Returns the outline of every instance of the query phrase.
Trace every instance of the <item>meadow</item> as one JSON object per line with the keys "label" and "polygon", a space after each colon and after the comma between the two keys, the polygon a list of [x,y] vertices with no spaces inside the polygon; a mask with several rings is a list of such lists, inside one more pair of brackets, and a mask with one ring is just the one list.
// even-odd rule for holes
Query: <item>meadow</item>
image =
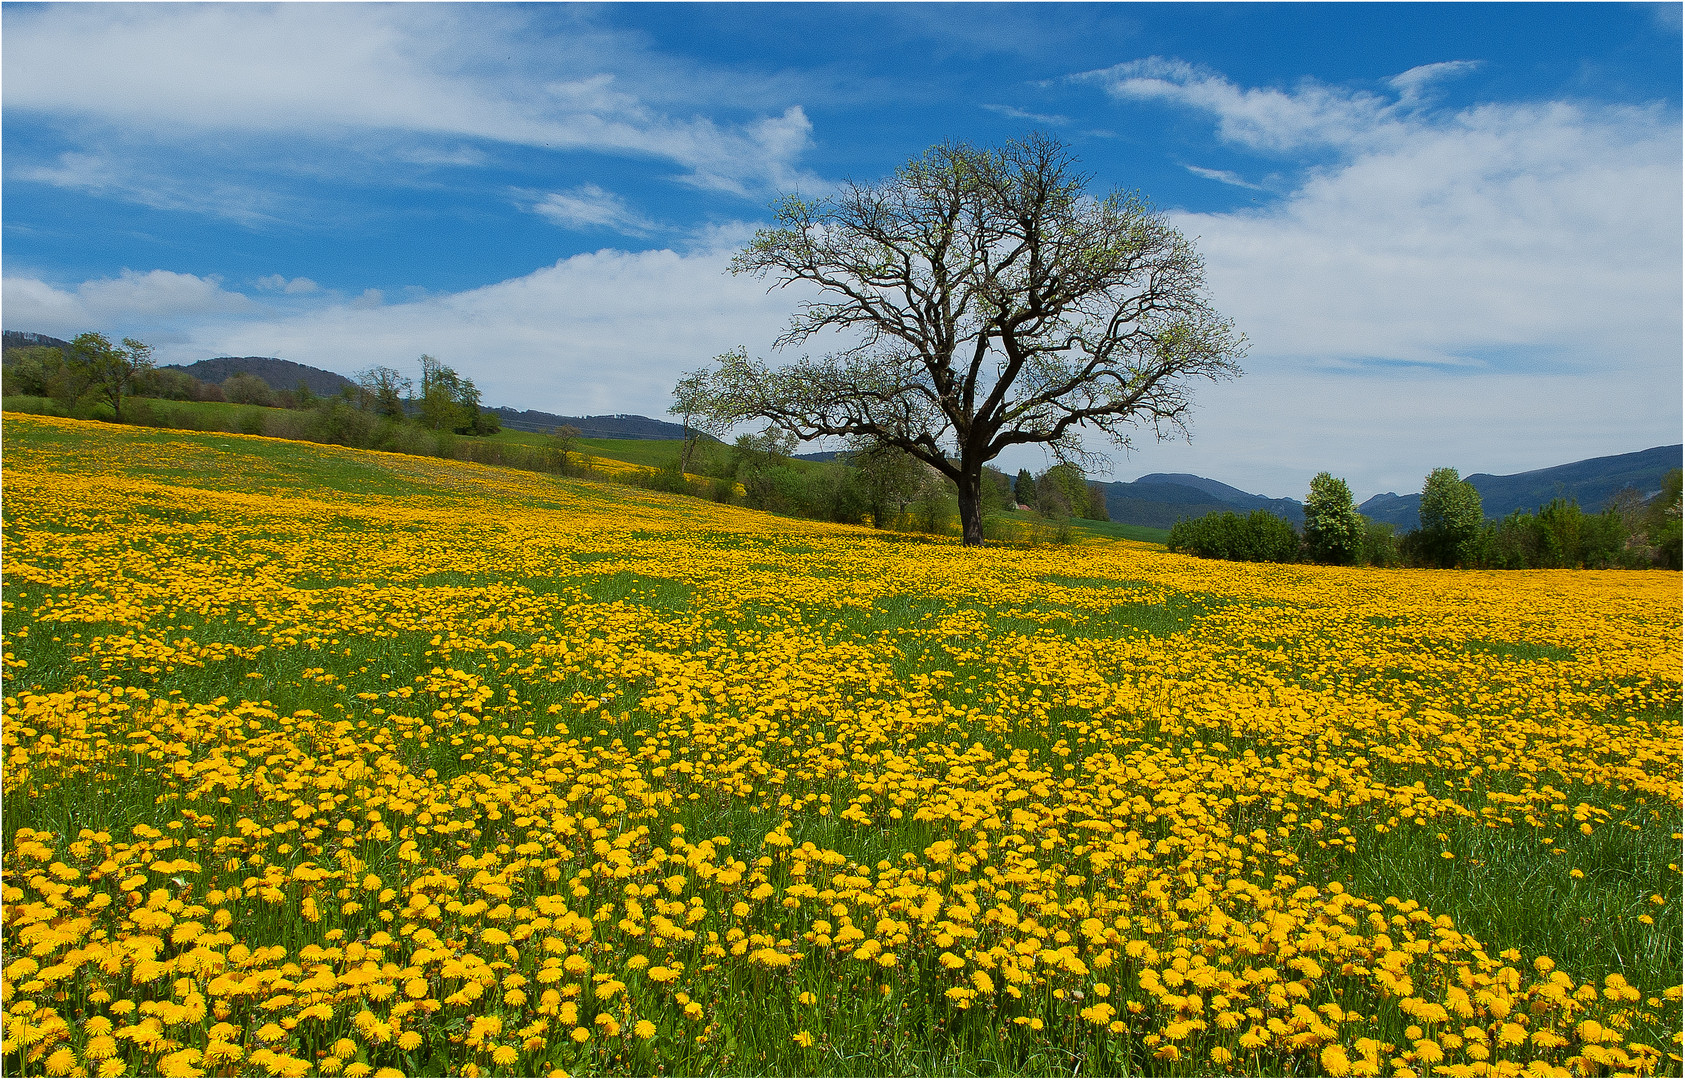
{"label": "meadow", "polygon": [[1678,1075],[1681,1070],[1681,575],[1662,571],[1452,572],[1204,562],[1119,538],[965,551],[956,542],[801,521],[621,486],[438,460],[246,436],[168,431],[10,414],[4,419],[3,1066],[7,1075],[1062,1074]]}

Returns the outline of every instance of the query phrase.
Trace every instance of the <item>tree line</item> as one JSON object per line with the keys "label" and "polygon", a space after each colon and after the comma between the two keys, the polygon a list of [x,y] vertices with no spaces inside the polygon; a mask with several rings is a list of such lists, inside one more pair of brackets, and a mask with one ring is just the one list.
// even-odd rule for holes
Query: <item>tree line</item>
{"label": "tree line", "polygon": [[194,414],[168,408],[166,402],[225,403],[311,414],[303,418],[279,418],[250,412],[234,418],[240,431],[379,449],[393,442],[416,444],[415,433],[398,430],[404,428],[449,435],[484,436],[501,430],[497,414],[480,407],[480,392],[471,380],[431,355],[421,356],[419,383],[388,366],[372,366],[359,373],[355,382],[333,395],[317,395],[301,380],[293,390],[276,389],[254,374],[238,373],[218,384],[200,380],[186,372],[155,367],[151,346],[130,337],[115,345],[104,334],[89,332],[76,336],[67,350],[52,346],[15,347],[4,350],[4,395],[44,397],[69,416],[155,426],[196,427]]}
{"label": "tree line", "polygon": [[[760,433],[740,435],[730,444],[695,431],[667,464],[647,480],[649,486],[676,493],[702,496],[789,516],[941,535],[957,535],[963,529],[959,486],[941,472],[895,446],[871,439],[858,439],[827,462],[793,458],[796,442],[790,435],[771,428]],[[990,539],[1060,538],[1068,535],[1070,519],[1108,520],[1102,487],[1088,480],[1078,465],[1062,462],[1035,474],[1021,469],[1015,477],[991,466],[982,469],[979,498],[983,526]]]}
{"label": "tree line", "polygon": [[1306,562],[1323,564],[1488,569],[1681,567],[1681,469],[1668,471],[1660,491],[1648,499],[1631,487],[1616,493],[1598,513],[1584,511],[1575,500],[1558,498],[1531,513],[1519,509],[1496,521],[1486,519],[1478,491],[1450,466],[1430,471],[1422,486],[1418,528],[1399,534],[1390,524],[1371,521],[1358,512],[1347,483],[1323,471],[1311,481],[1302,532],[1269,511],[1258,510],[1246,517],[1227,511],[1176,523],[1166,544],[1171,550],[1198,556],[1243,561]]}

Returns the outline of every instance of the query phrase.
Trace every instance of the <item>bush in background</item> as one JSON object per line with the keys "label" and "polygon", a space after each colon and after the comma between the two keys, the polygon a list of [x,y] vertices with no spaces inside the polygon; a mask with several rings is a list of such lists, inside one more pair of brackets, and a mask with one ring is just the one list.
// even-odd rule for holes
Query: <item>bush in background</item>
{"label": "bush in background", "polygon": [[1258,509],[1243,517],[1231,511],[1210,514],[1200,518],[1180,520],[1174,525],[1166,545],[1172,551],[1208,558],[1255,562],[1290,562],[1298,558],[1300,539],[1290,522],[1266,510]]}

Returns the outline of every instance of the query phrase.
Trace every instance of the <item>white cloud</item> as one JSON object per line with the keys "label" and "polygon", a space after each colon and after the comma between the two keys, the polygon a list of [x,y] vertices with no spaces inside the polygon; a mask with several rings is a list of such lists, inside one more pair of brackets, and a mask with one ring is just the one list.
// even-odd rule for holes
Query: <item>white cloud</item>
{"label": "white cloud", "polygon": [[1283,151],[1326,145],[1351,145],[1388,138],[1397,124],[1398,104],[1366,91],[1349,91],[1306,80],[1292,91],[1270,88],[1241,88],[1223,76],[1180,60],[1155,56],[1073,76],[1073,80],[1100,84],[1112,97],[1128,100],[1157,100],[1202,110],[1217,117],[1219,134],[1226,140],[1255,149]]}
{"label": "white cloud", "polygon": [[1056,127],[1071,125],[1072,121],[1069,117],[1055,114],[1044,114],[1027,111],[1016,107],[987,103],[980,106],[986,110],[991,111],[1008,118],[1027,121],[1038,124]]}
{"label": "white cloud", "polygon": [[1428,468],[1449,463],[1468,471],[1511,472],[1681,441],[1681,134],[1677,110],[1564,103],[1487,104],[1452,112],[1423,104],[1431,83],[1469,70],[1468,62],[1426,65],[1387,81],[1397,98],[1306,82],[1288,90],[1245,88],[1179,61],[1152,58],[1085,75],[1119,98],[1166,101],[1207,114],[1220,141],[1288,159],[1312,150],[1320,157],[1282,199],[1231,213],[1171,214],[1205,258],[1214,301],[1253,341],[1245,378],[1203,391],[1192,444],[1144,446],[1118,472],[1195,471],[1272,495],[1302,496],[1310,475],[1326,467],[1346,474],[1357,491],[1416,490]]}
{"label": "white cloud", "polygon": [[627,412],[663,417],[679,375],[740,344],[760,355],[781,329],[797,297],[766,293],[763,283],[725,273],[733,247],[714,246],[687,253],[663,250],[634,253],[609,249],[573,257],[518,278],[463,292],[391,303],[375,289],[353,299],[320,297],[308,311],[277,311],[219,294],[213,283],[161,271],[133,277],[158,283],[198,284],[201,314],[183,334],[175,317],[193,304],[169,305],[132,287],[127,308],[112,283],[92,282],[73,290],[57,289],[26,277],[7,278],[4,286],[5,326],[56,334],[94,329],[131,335],[157,344],[160,362],[189,362],[217,355],[272,355],[348,374],[378,362],[409,371],[423,352],[436,355],[476,382],[487,403],[573,414]]}
{"label": "white cloud", "polygon": [[68,290],[33,278],[6,276],[0,294],[4,324],[8,327],[64,337],[96,329],[111,337],[136,336],[152,340],[179,335],[181,326],[207,318],[256,311],[256,305],[244,295],[223,289],[216,279],[158,269],[143,273],[125,269],[119,277],[88,281]]}
{"label": "white cloud", "polygon": [[1480,62],[1462,60],[1433,63],[1417,66],[1387,80],[1389,86],[1398,92],[1401,103],[1408,105],[1423,100],[1432,84],[1444,79],[1451,78],[1476,70],[1481,66]]}
{"label": "white cloud", "polygon": [[258,279],[254,284],[261,290],[271,292],[279,292],[289,295],[303,295],[317,292],[320,288],[317,283],[307,277],[296,277],[289,280],[278,273]]}
{"label": "white cloud", "polygon": [[1262,355],[1323,362],[1399,361],[1435,364],[1489,363],[1532,372],[1563,365],[1579,370],[1677,372],[1680,342],[1681,230],[1679,126],[1660,113],[1642,110],[1594,110],[1556,104],[1535,106],[1483,106],[1413,130],[1390,146],[1357,152],[1339,165],[1318,170],[1285,200],[1258,211],[1176,215],[1176,224],[1198,240],[1220,308],[1236,317]]}
{"label": "white cloud", "polygon": [[523,192],[532,210],[561,227],[569,230],[608,229],[630,236],[645,236],[656,229],[655,223],[627,205],[621,197],[594,184],[587,184],[565,191],[548,193],[538,197],[535,193]]}
{"label": "white cloud", "polygon": [[137,157],[125,158],[105,153],[71,152],[61,153],[52,164],[21,164],[10,169],[10,179],[44,184],[159,209],[184,211],[223,218],[248,227],[276,224],[297,210],[295,203],[273,192],[196,173],[185,178],[171,168],[157,169]]}
{"label": "white cloud", "polygon": [[1263,186],[1247,181],[1242,177],[1232,171],[1213,169],[1197,166],[1185,165],[1186,170],[1200,177],[1228,185],[1254,190],[1265,190]]}
{"label": "white cloud", "polygon": [[[581,149],[671,161],[686,170],[682,179],[705,187],[743,192],[812,181],[796,164],[808,145],[811,126],[799,105],[741,124],[722,124],[704,115],[676,116],[647,105],[645,97],[620,90],[613,71],[624,44],[600,33],[538,35],[527,23],[531,13],[497,5],[291,5],[78,6],[7,10],[2,82],[8,112],[75,118],[169,141],[229,134],[336,139],[371,132],[401,133],[442,147],[394,148],[394,155],[472,164],[478,151],[462,145],[464,138],[569,151]],[[77,78],[63,79],[58,58],[77,56]]]}

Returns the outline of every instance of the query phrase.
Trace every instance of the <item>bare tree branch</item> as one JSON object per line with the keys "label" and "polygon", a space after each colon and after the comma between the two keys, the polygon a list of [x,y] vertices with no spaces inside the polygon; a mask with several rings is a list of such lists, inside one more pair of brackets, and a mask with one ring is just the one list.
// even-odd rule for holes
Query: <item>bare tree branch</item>
{"label": "bare tree branch", "polygon": [[761,418],[801,439],[840,435],[896,447],[936,468],[958,485],[966,544],[981,542],[980,484],[983,465],[1013,445],[1044,444],[1063,461],[1081,458],[1078,429],[1099,430],[1124,447],[1142,426],[1159,438],[1185,433],[1193,380],[1236,377],[1246,340],[1208,304],[1203,264],[1192,244],[1135,193],[1092,198],[1068,148],[1048,136],[1034,135],[992,150],[955,142],[936,146],[877,185],[849,184],[827,201],[787,196],[773,205],[776,227],[762,230],[732,262],[732,271],[770,280],[769,290],[810,282],[820,295],[800,302],[775,348],[799,347],[821,333],[840,332],[853,342],[823,358],[770,367],[737,349],[680,381],[673,410],[722,430]]}

